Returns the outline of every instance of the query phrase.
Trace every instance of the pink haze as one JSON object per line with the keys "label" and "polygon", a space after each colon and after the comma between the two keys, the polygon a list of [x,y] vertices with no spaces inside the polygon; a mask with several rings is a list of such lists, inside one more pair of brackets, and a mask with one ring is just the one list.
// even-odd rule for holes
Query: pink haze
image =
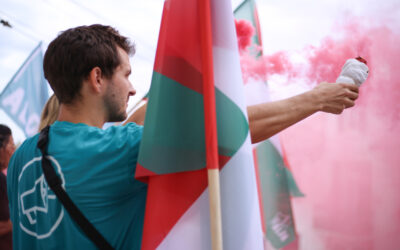
{"label": "pink haze", "polygon": [[400,194],[400,72],[398,68],[400,64],[400,34],[384,26],[369,28],[363,27],[357,22],[351,22],[337,29],[342,35],[340,39],[326,37],[319,47],[309,47],[305,49],[311,69],[306,75],[309,81],[325,81],[334,82],[345,60],[352,57],[361,56],[367,60],[370,71],[369,79],[360,87],[360,95],[355,107],[346,111],[340,116],[319,113],[284,131],[281,136],[294,175],[306,197],[302,199],[294,199],[295,217],[301,244],[306,249],[360,249],[400,249]]}
{"label": "pink haze", "polygon": [[[357,250],[376,249],[400,249],[400,90],[400,33],[374,21],[348,18],[345,25],[338,25],[332,33],[336,37],[325,37],[318,46],[309,46],[300,51],[306,62],[302,65],[295,65],[290,60],[287,52],[281,51],[271,55],[266,55],[256,58],[249,53],[248,48],[242,49],[247,43],[242,43],[240,51],[243,77],[245,82],[252,78],[267,81],[272,74],[286,75],[289,83],[291,77],[298,77],[308,83],[313,83],[325,81],[335,82],[345,61],[360,56],[367,60],[370,71],[368,79],[360,88],[360,94],[355,107],[345,110],[340,116],[319,113],[289,128],[281,133],[281,140],[293,173],[302,191],[306,194],[305,198],[293,199],[296,223],[301,249],[353,249]],[[247,41],[251,33],[238,32],[239,41]],[[244,30],[242,26],[250,24],[244,22],[237,24],[238,30]],[[368,27],[362,24],[369,23]]]}

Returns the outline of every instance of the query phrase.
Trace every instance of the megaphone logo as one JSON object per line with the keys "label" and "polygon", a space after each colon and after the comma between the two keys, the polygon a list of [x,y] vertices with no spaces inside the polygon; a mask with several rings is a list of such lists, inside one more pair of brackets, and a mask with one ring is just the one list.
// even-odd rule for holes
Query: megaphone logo
{"label": "megaphone logo", "polygon": [[[55,195],[49,188],[42,171],[41,162],[42,157],[36,157],[27,163],[23,168],[19,176],[18,195],[19,195],[18,199],[20,226],[23,231],[28,234],[39,239],[48,238],[61,223],[64,213],[61,203],[57,199]],[[58,162],[54,157],[48,156],[56,172],[61,179],[64,187],[65,183],[64,177]]]}

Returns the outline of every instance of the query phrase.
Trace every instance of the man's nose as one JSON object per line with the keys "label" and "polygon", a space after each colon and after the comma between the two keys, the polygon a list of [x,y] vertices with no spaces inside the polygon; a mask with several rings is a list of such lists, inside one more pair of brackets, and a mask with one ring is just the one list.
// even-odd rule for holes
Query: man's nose
{"label": "man's nose", "polygon": [[130,85],[129,96],[132,96],[136,94],[136,90],[130,82]]}

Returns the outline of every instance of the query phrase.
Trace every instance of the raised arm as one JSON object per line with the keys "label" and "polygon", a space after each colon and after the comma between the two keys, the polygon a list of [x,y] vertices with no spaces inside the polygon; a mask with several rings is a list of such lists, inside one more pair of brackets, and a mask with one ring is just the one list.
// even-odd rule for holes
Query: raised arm
{"label": "raised arm", "polygon": [[131,115],[128,118],[123,124],[124,126],[126,123],[133,122],[139,125],[144,125],[145,116],[147,107],[147,103],[146,103],[140,107]]}
{"label": "raised arm", "polygon": [[254,143],[262,141],[276,134],[286,128],[319,111],[335,114],[339,114],[343,112],[344,109],[354,106],[354,102],[358,97],[358,86],[351,84],[343,84],[321,83],[318,86],[311,90],[302,94],[283,100],[250,106],[247,108],[249,120],[249,124],[252,142]]}
{"label": "raised arm", "polygon": [[[290,126],[319,111],[335,114],[341,114],[344,109],[354,106],[354,102],[358,97],[358,87],[353,84],[322,83],[313,89],[304,93],[287,99],[250,106],[247,109],[248,113],[251,138],[252,142],[256,143],[267,139]],[[124,124],[130,122],[134,122],[143,126],[147,106],[147,102],[131,115]]]}

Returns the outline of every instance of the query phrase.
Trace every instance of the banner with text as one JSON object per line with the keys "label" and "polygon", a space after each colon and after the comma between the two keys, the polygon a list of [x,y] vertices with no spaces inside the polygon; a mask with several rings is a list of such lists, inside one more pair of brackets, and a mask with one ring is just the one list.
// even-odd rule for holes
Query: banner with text
{"label": "banner with text", "polygon": [[0,95],[0,106],[15,122],[24,132],[27,137],[31,136],[37,133],[38,128],[40,121],[40,116],[42,109],[46,102],[49,96],[48,91],[47,82],[44,77],[43,68],[43,57],[40,43],[33,51],[13,77]]}

